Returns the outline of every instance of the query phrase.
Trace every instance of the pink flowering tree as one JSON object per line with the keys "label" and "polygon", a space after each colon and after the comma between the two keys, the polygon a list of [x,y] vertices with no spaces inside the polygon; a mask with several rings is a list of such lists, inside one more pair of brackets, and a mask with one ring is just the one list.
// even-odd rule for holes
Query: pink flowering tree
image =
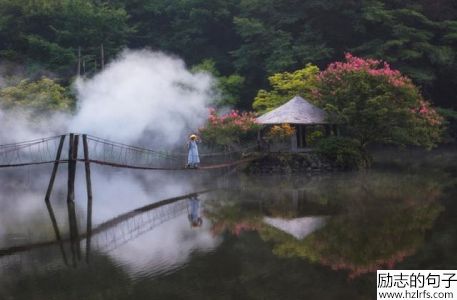
{"label": "pink flowering tree", "polygon": [[237,110],[233,110],[225,114],[218,115],[215,109],[210,109],[208,119],[204,127],[199,129],[200,134],[205,143],[215,146],[221,146],[227,149],[239,147],[242,143],[255,141],[255,137],[259,126],[256,121],[256,117],[253,113],[245,112],[241,113]]}
{"label": "pink flowering tree", "polygon": [[440,140],[442,129],[442,118],[430,104],[422,96],[419,90],[410,79],[403,75],[397,70],[391,68],[388,63],[378,60],[361,58],[346,54],[346,60],[342,62],[336,62],[329,65],[327,69],[318,74],[317,87],[313,92],[312,96],[318,105],[325,108],[330,114],[333,120],[344,125],[342,127],[346,135],[356,140],[362,149],[372,143],[388,143],[402,145],[412,144],[431,148]]}

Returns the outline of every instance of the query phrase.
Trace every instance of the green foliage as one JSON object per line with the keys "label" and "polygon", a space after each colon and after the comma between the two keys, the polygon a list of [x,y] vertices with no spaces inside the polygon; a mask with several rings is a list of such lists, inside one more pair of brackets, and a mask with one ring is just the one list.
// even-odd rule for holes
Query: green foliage
{"label": "green foliage", "polygon": [[457,111],[451,109],[439,108],[437,110],[444,118],[444,125],[446,128],[446,137],[447,141],[451,142],[455,142],[457,139]]}
{"label": "green foliage", "polygon": [[226,105],[231,106],[235,106],[239,104],[241,96],[241,92],[244,87],[245,79],[241,76],[237,74],[235,74],[228,76],[223,76],[219,78],[219,87],[222,92],[222,97],[220,101],[219,100],[219,105],[223,106]]}
{"label": "green foliage", "polygon": [[271,110],[283,104],[296,95],[299,95],[306,98],[310,98],[312,91],[316,88],[317,82],[317,76],[319,72],[319,68],[309,63],[305,68],[291,72],[285,72],[274,74],[268,78],[271,86],[273,87],[272,91],[260,90],[259,91],[253,103],[253,108],[258,112],[263,113]]}
{"label": "green foliage", "polygon": [[186,62],[191,65],[195,65],[208,58],[214,59],[224,75],[233,73],[233,67],[230,52],[236,48],[238,40],[233,24],[233,18],[237,10],[237,1],[215,0],[211,1],[201,0],[140,0],[130,1],[118,1],[125,5],[125,9],[130,15],[130,23],[136,26],[138,34],[130,36],[130,45],[135,48],[147,46],[153,49],[158,49],[177,54],[185,58]]}
{"label": "green foliage", "polygon": [[69,111],[73,105],[72,99],[70,98],[66,89],[54,81],[48,78],[43,78],[35,82],[31,82],[27,80],[23,80],[16,85],[7,87],[0,90],[0,106],[4,109],[23,109],[31,112],[36,115],[49,113],[55,111]]}
{"label": "green foliage", "polygon": [[368,166],[370,162],[368,155],[365,152],[355,140],[348,138],[332,136],[330,137],[324,138],[318,141],[316,148],[317,153],[325,159],[328,160],[338,168],[347,169],[356,169]]}
{"label": "green foliage", "polygon": [[[350,51],[360,55],[387,60],[418,84],[426,97],[443,107],[457,107],[454,88],[457,84],[457,10],[452,0],[441,0],[438,4],[429,0],[407,1],[380,0],[341,1],[229,0],[115,0],[109,1],[87,0],[0,0],[0,58],[57,72],[59,77],[67,79],[75,74],[79,46],[89,74],[97,70],[100,65],[100,45],[104,46],[106,62],[123,48],[149,48],[179,55],[190,65],[196,65],[206,59],[213,60],[219,71],[220,83],[228,96],[221,103],[235,104],[240,108],[251,108],[252,100],[260,89],[265,89],[268,85],[266,78],[274,73],[302,69],[310,62],[324,68],[329,62],[340,59],[344,52]],[[274,99],[272,94],[261,91],[257,98],[270,98],[273,103],[280,103],[281,99]],[[269,109],[267,105],[260,104],[260,111]]]}
{"label": "green foliage", "polygon": [[193,67],[191,71],[198,72],[207,72],[214,76],[216,80],[215,86],[216,94],[219,94],[218,100],[216,104],[219,106],[235,106],[239,102],[244,84],[244,78],[238,74],[234,74],[227,76],[222,76],[216,67],[214,60],[209,59],[205,59],[199,64]]}
{"label": "green foliage", "polygon": [[38,63],[48,69],[66,74],[70,73],[73,75],[76,70],[78,47],[81,47],[82,57],[88,64],[96,59],[100,66],[100,45],[103,44],[106,60],[117,53],[126,44],[128,35],[134,32],[132,27],[127,24],[128,16],[125,10],[90,0],[65,0],[59,1],[43,0],[39,1],[15,0],[0,0],[0,55],[9,59],[25,61],[29,63]]}
{"label": "green foliage", "polygon": [[313,146],[315,145],[321,140],[325,137],[325,130],[324,126],[312,126],[306,129],[306,145]]}
{"label": "green foliage", "polygon": [[[360,42],[352,48],[356,53],[387,60],[393,64],[405,74],[412,78],[416,83],[420,84],[427,95],[432,95],[436,102],[446,102],[449,106],[455,99],[449,88],[455,81],[455,77],[449,74],[456,71],[456,63],[455,40],[451,37],[455,36],[456,28],[452,23],[456,16],[454,11],[442,3],[438,5],[431,5],[431,2],[422,1],[419,5],[411,1],[407,1],[402,5],[398,5],[393,1],[366,1],[360,17],[361,31]],[[431,13],[438,8],[449,14],[450,19],[438,18]]]}
{"label": "green foliage", "polygon": [[311,20],[313,16],[310,10],[312,3],[308,1],[274,1],[242,0],[239,5],[240,13],[234,17],[234,25],[237,33],[240,37],[241,41],[233,53],[235,68],[247,78],[248,84],[265,85],[264,78],[274,73],[289,70],[302,68],[309,62],[320,64],[324,63],[330,58],[333,51],[327,44],[321,32],[317,31]]}

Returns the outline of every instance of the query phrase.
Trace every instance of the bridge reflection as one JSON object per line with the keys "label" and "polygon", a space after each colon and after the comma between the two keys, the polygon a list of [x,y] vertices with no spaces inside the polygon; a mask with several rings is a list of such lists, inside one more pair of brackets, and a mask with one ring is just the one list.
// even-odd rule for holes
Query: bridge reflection
{"label": "bridge reflection", "polygon": [[127,218],[114,225],[101,225],[95,229],[91,238],[94,248],[107,252],[113,250],[146,233],[152,230],[158,226],[179,216],[186,212],[188,207],[188,203],[187,199],[182,199],[169,204],[165,204],[152,209]]}
{"label": "bridge reflection", "polygon": [[165,223],[174,219],[186,213],[189,214],[190,210],[190,200],[195,201],[199,195],[209,192],[211,190],[203,190],[198,192],[183,195],[163,200],[132,210],[102,223],[93,228],[91,228],[85,233],[74,236],[70,234],[64,238],[57,223],[52,206],[48,206],[49,217],[52,223],[56,238],[52,240],[21,245],[0,249],[0,267],[5,267],[12,264],[17,265],[29,260],[23,258],[30,253],[30,251],[58,246],[61,253],[64,264],[69,265],[67,253],[69,247],[72,260],[72,265],[75,266],[81,261],[81,246],[86,240],[86,262],[89,262],[90,255],[93,250],[105,253],[116,249]]}

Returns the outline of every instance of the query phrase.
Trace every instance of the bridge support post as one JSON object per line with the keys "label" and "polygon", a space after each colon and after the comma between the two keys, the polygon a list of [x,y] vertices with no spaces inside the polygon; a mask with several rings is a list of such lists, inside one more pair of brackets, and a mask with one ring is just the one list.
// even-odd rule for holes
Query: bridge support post
{"label": "bridge support post", "polygon": [[67,194],[67,204],[69,220],[70,234],[71,244],[71,248],[73,256],[73,264],[76,265],[76,255],[79,261],[81,257],[81,253],[79,241],[79,236],[77,224],[75,205],[74,201],[75,197],[74,191],[74,187],[76,172],[76,166],[78,151],[79,136],[72,133],[70,133],[69,138],[68,171]]}
{"label": "bridge support post", "polygon": [[71,201],[73,196],[74,200],[74,183],[75,182],[71,183],[73,149],[74,135],[75,134],[71,133],[69,135],[68,162],[67,166],[68,170],[67,185],[67,205],[69,225],[70,235],[70,245],[72,256],[72,261],[74,266],[76,266],[76,258],[74,240],[73,221],[72,206]]}
{"label": "bridge support post", "polygon": [[60,250],[65,264],[68,265],[68,263],[63,243],[54,213],[50,202],[50,198],[55,180],[55,179],[59,164],[62,150],[66,136],[67,135],[61,135],[60,140],[53,168],[51,176],[47,190],[45,198],[45,202],[49,213],[56,238],[59,243]]}
{"label": "bridge support post", "polygon": [[83,142],[84,157],[85,165],[86,184],[87,192],[87,216],[86,239],[86,262],[88,263],[89,261],[91,241],[92,227],[92,195],[91,174],[90,167],[89,152],[87,138],[87,134],[82,134]]}

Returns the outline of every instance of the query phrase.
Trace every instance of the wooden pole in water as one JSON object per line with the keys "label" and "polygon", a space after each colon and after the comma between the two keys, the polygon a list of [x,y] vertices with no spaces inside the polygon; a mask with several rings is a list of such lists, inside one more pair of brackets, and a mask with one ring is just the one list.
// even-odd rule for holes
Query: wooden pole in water
{"label": "wooden pole in water", "polygon": [[55,178],[57,172],[60,159],[63,146],[66,135],[62,135],[60,139],[60,140],[57,152],[56,157],[53,168],[50,180],[46,194],[45,198],[45,202],[49,203],[52,190],[54,184]]}
{"label": "wooden pole in water", "polygon": [[73,156],[74,138],[74,134],[70,132],[69,137],[68,163],[68,170],[67,193],[67,206],[69,223],[70,235],[70,245],[72,256],[72,261],[74,266],[76,266],[75,243],[74,245],[75,234],[73,225],[73,221],[72,206],[74,206],[74,188],[73,165]]}
{"label": "wooden pole in water", "polygon": [[74,200],[74,184],[75,180],[78,155],[79,135],[75,135],[74,137],[73,150],[72,165],[73,163],[72,174],[72,205],[73,223],[75,236],[76,250],[78,260],[81,260],[81,255],[80,240],[78,226],[77,221],[76,210]]}
{"label": "wooden pole in water", "polygon": [[68,265],[68,262],[63,244],[60,233],[54,213],[52,207],[50,203],[50,198],[54,183],[56,174],[57,172],[59,163],[64,142],[66,135],[62,135],[59,144],[53,169],[48,187],[45,198],[45,202],[49,213],[56,238],[59,243],[60,250],[65,264]]}
{"label": "wooden pole in water", "polygon": [[87,134],[83,134],[83,146],[84,150],[85,168],[86,179],[87,195],[87,216],[86,239],[86,262],[88,263],[89,261],[91,241],[92,225],[92,190],[90,170],[89,154],[87,138]]}

